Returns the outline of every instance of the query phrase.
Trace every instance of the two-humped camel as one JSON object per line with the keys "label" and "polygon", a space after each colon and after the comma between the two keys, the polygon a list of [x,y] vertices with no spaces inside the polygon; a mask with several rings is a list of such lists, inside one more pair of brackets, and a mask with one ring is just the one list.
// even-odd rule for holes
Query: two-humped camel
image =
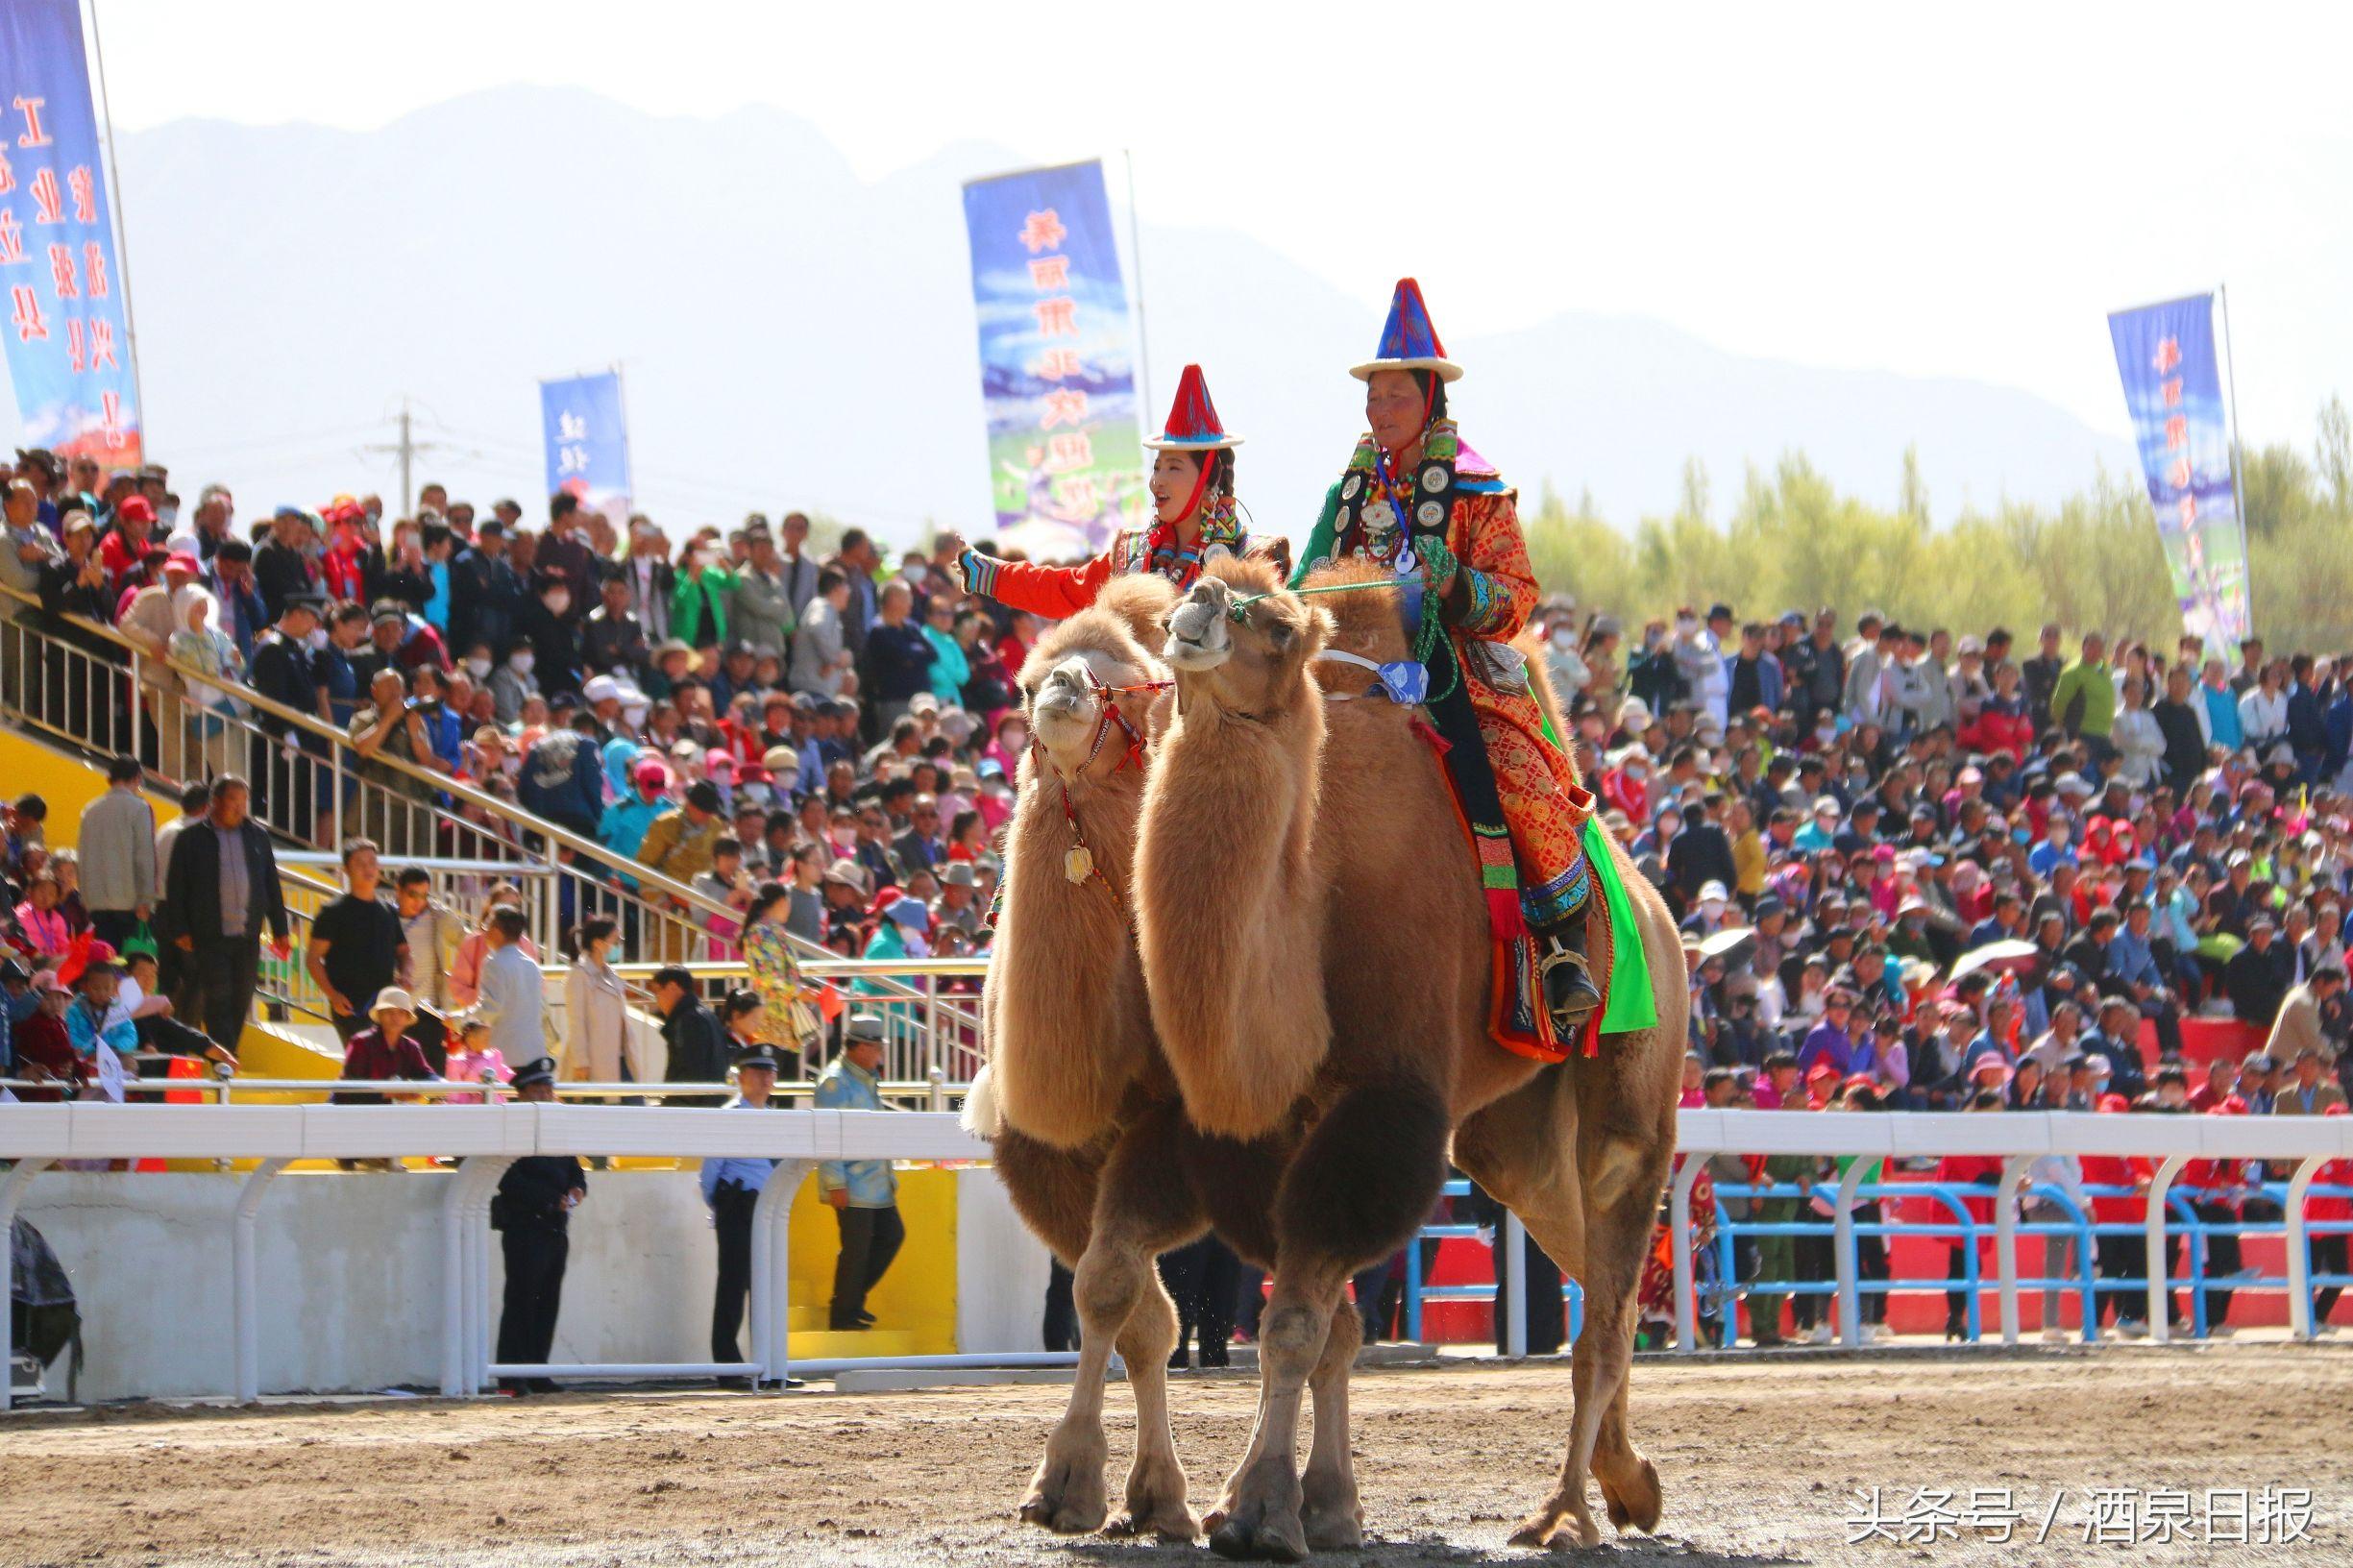
{"label": "two-humped camel", "polygon": [[[1405,1244],[1434,1203],[1453,1126],[1456,1161],[1513,1208],[1587,1290],[1587,1325],[1576,1351],[1577,1421],[1558,1487],[1514,1538],[1547,1543],[1569,1518],[1581,1542],[1598,1540],[1581,1480],[1591,1467],[1619,1526],[1654,1527],[1660,1507],[1655,1473],[1628,1441],[1624,1416],[1631,1300],[1671,1146],[1682,1027],[1680,988],[1661,996],[1656,1028],[1609,1041],[1602,1057],[1546,1069],[1494,1048],[1483,1032],[1489,956],[1483,902],[1434,759],[1405,712],[1377,701],[1333,702],[1328,713],[1318,682],[1351,692],[1366,683],[1355,667],[1316,660],[1337,621],[1336,646],[1382,662],[1406,654],[1391,595],[1336,595],[1315,614],[1258,563],[1218,561],[1185,600],[1166,648],[1180,692],[1150,772],[1131,883],[1158,1042],[1136,1029],[1133,993],[1117,987],[1098,1038],[1130,1072],[1120,1108],[1105,1115],[1102,1066],[1083,1079],[1104,1122],[1089,1139],[1019,1110],[1004,1080],[1042,1069],[1008,1005],[1035,972],[999,958],[989,1007],[1008,1125],[999,1159],[1026,1217],[1078,1270],[1076,1296],[1091,1349],[1023,1513],[1061,1529],[1087,1529],[1102,1517],[1101,1359],[1115,1337],[1138,1383],[1140,1438],[1124,1524],[1182,1536],[1189,1526],[1157,1363],[1173,1342],[1173,1319],[1149,1262],[1208,1220],[1278,1281],[1262,1331],[1262,1401],[1257,1435],[1211,1522],[1227,1555],[1287,1557],[1361,1540],[1348,1451],[1346,1382],[1359,1333],[1343,1292],[1348,1274]],[[1058,781],[1031,772],[1014,837],[1009,919],[1021,908],[1023,845],[1047,868],[1069,836]],[[1131,683],[1113,671],[1089,679],[1064,662],[1060,742],[1083,756],[1096,722],[1080,690]],[[1674,929],[1662,907],[1625,868],[1655,974],[1680,974]],[[1086,830],[1127,847],[1106,821],[1130,800],[1124,782],[1091,801]],[[1315,1392],[1314,1436],[1304,1478],[1292,1466],[1303,1388]],[[1235,617],[1236,592],[1262,598]]]}

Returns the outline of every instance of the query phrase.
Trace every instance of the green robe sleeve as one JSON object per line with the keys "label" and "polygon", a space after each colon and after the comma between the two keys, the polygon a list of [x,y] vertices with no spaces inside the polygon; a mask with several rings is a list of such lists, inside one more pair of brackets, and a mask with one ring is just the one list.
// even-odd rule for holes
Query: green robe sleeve
{"label": "green robe sleeve", "polygon": [[1289,585],[1294,589],[1300,586],[1311,568],[1334,551],[1337,518],[1340,508],[1339,481],[1335,480],[1328,491],[1319,514],[1296,564]]}

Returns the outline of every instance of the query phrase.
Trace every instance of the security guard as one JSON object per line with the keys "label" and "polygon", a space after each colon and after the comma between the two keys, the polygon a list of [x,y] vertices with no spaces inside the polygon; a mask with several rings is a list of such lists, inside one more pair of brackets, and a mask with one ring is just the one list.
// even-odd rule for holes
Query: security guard
{"label": "security guard", "polygon": [[[585,1174],[577,1158],[534,1155],[517,1160],[502,1178],[491,1207],[491,1224],[502,1234],[505,1285],[497,1346],[497,1360],[511,1364],[545,1364],[551,1354],[569,1252],[568,1214],[585,1198]],[[519,1099],[535,1103],[552,1103],[557,1070],[553,1058],[541,1057],[517,1069],[511,1082]],[[550,1379],[501,1378],[500,1390],[515,1395],[559,1391]]]}
{"label": "security guard", "polygon": [[[778,1162],[757,1157],[705,1159],[700,1171],[701,1193],[711,1212],[718,1243],[718,1276],[711,1333],[712,1360],[723,1363],[743,1361],[738,1335],[750,1285],[753,1219],[758,1201]],[[739,1094],[720,1109],[769,1110],[779,1065],[774,1053],[764,1044],[747,1052],[735,1063]],[[752,1379],[724,1379],[727,1385],[750,1387]]]}

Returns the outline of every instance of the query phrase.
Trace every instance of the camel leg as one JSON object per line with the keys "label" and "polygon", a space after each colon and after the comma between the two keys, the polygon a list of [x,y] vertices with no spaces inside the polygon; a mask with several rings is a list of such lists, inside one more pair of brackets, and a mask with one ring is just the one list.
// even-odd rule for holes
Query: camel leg
{"label": "camel leg", "polygon": [[1663,1498],[1654,1466],[1631,1445],[1626,1416],[1635,1296],[1654,1217],[1657,1184],[1644,1178],[1654,1162],[1636,1141],[1617,1137],[1604,1140],[1597,1159],[1587,1159],[1581,1205],[1576,1191],[1534,1194],[1520,1213],[1532,1235],[1577,1275],[1585,1292],[1584,1325],[1572,1353],[1574,1407],[1570,1438],[1556,1491],[1512,1537],[1516,1545],[1555,1544],[1564,1517],[1574,1525],[1577,1545],[1597,1545],[1601,1531],[1590,1511],[1583,1479],[1590,1473],[1601,1487],[1609,1519],[1619,1530],[1656,1528]]}
{"label": "camel leg", "polygon": [[1229,1506],[1210,1543],[1219,1555],[1235,1559],[1301,1560],[1310,1551],[1301,1515],[1303,1492],[1296,1466],[1298,1426],[1307,1384],[1321,1360],[1336,1305],[1346,1306],[1342,1296],[1347,1270],[1326,1266],[1311,1279],[1303,1268],[1279,1277],[1262,1319],[1260,1348],[1262,1374],[1260,1415],[1251,1449],[1228,1483]]}
{"label": "camel leg", "polygon": [[1197,1234],[1203,1223],[1185,1185],[1164,1178],[1178,1124],[1175,1115],[1155,1113],[1128,1128],[1103,1166],[1085,1249],[1074,1265],[1073,1300],[1081,1321],[1081,1352],[1069,1404],[1050,1438],[1019,1512],[1023,1519],[1062,1533],[1085,1533],[1103,1528],[1108,1508],[1103,1474],[1108,1453],[1101,1416],[1110,1357],[1115,1344],[1126,1355],[1140,1408],[1139,1456],[1129,1481],[1130,1524],[1158,1531],[1195,1529],[1184,1507],[1185,1483],[1168,1428],[1164,1360],[1174,1343],[1175,1316],[1153,1264],[1158,1253]]}
{"label": "camel leg", "polygon": [[1167,1399],[1167,1360],[1178,1339],[1179,1326],[1174,1308],[1155,1270],[1120,1335],[1116,1346],[1125,1364],[1137,1409],[1137,1446],[1126,1485],[1123,1511],[1106,1527],[1108,1534],[1129,1536],[1152,1534],[1164,1543],[1190,1543],[1200,1538],[1201,1526],[1187,1503],[1187,1479],[1174,1448]]}
{"label": "camel leg", "polygon": [[[1581,1149],[1585,1204],[1587,1326],[1575,1350],[1581,1360],[1590,1339],[1595,1365],[1588,1403],[1581,1387],[1572,1441],[1601,1486],[1612,1526],[1655,1531],[1662,1509],[1662,1491],[1654,1465],[1631,1444],[1627,1416],[1637,1295],[1672,1160],[1672,1134],[1656,1139],[1612,1129],[1593,1149]],[[1606,1305],[1606,1313],[1596,1313],[1596,1302]]]}
{"label": "camel leg", "polygon": [[1310,1380],[1313,1410],[1310,1457],[1302,1480],[1302,1523],[1311,1551],[1354,1551],[1362,1545],[1362,1519],[1350,1449],[1348,1384],[1363,1329],[1355,1306],[1343,1298],[1334,1311],[1322,1355]]}
{"label": "camel leg", "polygon": [[[1305,1497],[1296,1465],[1298,1424],[1307,1385],[1322,1364],[1350,1273],[1406,1244],[1428,1215],[1444,1174],[1446,1129],[1442,1096],[1426,1085],[1403,1077],[1349,1088],[1316,1124],[1285,1174],[1274,1204],[1277,1235],[1275,1286],[1261,1323],[1261,1421],[1252,1448],[1229,1484],[1230,1509],[1212,1536],[1212,1547],[1226,1557],[1297,1561],[1310,1550],[1301,1511]],[[1344,1383],[1353,1361],[1353,1353],[1331,1368],[1326,1382],[1335,1391],[1332,1425],[1345,1433]],[[1341,1505],[1336,1464],[1320,1500],[1328,1527]]]}

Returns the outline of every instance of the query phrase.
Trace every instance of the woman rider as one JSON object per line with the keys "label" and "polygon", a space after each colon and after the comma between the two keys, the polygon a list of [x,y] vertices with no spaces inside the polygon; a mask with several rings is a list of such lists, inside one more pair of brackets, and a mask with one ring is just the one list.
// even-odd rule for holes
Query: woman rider
{"label": "woman rider", "polygon": [[1429,670],[1429,712],[1448,747],[1449,772],[1478,848],[1495,935],[1513,941],[1532,928],[1541,948],[1536,965],[1551,1038],[1528,1016],[1500,1017],[1497,1038],[1523,1053],[1556,1059],[1600,1003],[1584,956],[1589,870],[1581,841],[1593,805],[1560,742],[1552,738],[1530,685],[1525,656],[1509,645],[1529,622],[1538,592],[1517,520],[1514,492],[1461,439],[1447,413],[1445,386],[1463,373],[1444,355],[1414,280],[1400,281],[1376,357],[1351,371],[1366,384],[1367,433],[1330,493],[1305,551],[1298,578],[1326,559],[1371,555],[1413,582],[1407,608]]}
{"label": "woman rider", "polygon": [[1182,590],[1191,586],[1206,552],[1214,546],[1243,553],[1248,544],[1237,518],[1234,452],[1242,439],[1226,433],[1212,404],[1200,366],[1185,367],[1163,437],[1141,443],[1158,453],[1148,481],[1156,517],[1149,529],[1119,532],[1107,551],[1080,566],[1065,567],[997,559],[968,549],[959,535],[948,535],[968,590],[993,598],[1013,608],[1054,620],[1065,619],[1091,605],[1111,576],[1142,572],[1159,573]]}

